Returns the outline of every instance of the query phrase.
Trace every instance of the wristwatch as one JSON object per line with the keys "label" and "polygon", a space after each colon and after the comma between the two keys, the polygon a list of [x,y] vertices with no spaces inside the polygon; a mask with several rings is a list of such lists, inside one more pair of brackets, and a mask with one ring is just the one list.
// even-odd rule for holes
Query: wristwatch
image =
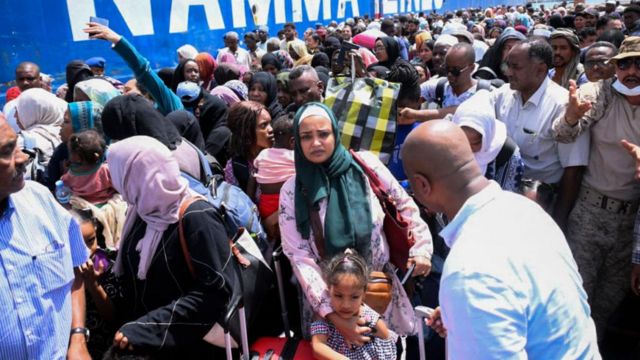
{"label": "wristwatch", "polygon": [[85,339],[88,344],[90,337],[90,330],[87,328],[82,327],[79,327],[71,329],[70,334],[70,336],[80,333],[85,335]]}

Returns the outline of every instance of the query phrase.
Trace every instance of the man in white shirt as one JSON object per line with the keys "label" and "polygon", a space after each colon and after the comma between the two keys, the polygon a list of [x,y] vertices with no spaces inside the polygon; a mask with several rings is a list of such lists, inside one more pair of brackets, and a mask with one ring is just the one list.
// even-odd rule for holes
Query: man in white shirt
{"label": "man in white shirt", "polygon": [[224,37],[224,42],[226,47],[219,50],[216,61],[219,63],[223,54],[230,54],[234,56],[238,64],[247,66],[249,69],[251,65],[251,57],[248,51],[238,46],[239,41],[239,37],[238,33],[232,31],[226,33]]}
{"label": "man in white shirt", "polygon": [[[455,113],[458,106],[471,97],[477,92],[479,82],[471,77],[475,70],[475,53],[473,48],[470,44],[459,42],[449,49],[445,58],[445,69],[446,77],[441,77],[430,80],[420,85],[421,98],[427,103],[437,105],[438,109],[429,108],[424,110],[415,110],[408,107],[401,110],[400,114],[402,118],[413,119],[419,121],[425,121],[435,119],[443,119],[446,115]],[[491,86],[489,81],[483,80],[482,85],[487,90],[491,90]]]}
{"label": "man in white shirt", "polygon": [[290,42],[296,41],[304,43],[305,42],[297,38],[296,24],[292,23],[286,23],[284,26],[284,34],[285,38],[280,42],[280,50],[284,50],[288,52],[289,51],[289,47],[288,46]]}
{"label": "man in white shirt", "polygon": [[563,234],[550,217],[531,201],[522,196],[501,190],[498,184],[483,177],[463,132],[457,125],[445,120],[434,120],[423,124],[412,131],[405,141],[402,151],[404,166],[417,201],[434,211],[446,214],[450,222],[440,234],[451,249],[443,269],[439,298],[441,307],[435,311],[430,323],[442,321],[444,326],[439,332],[447,336],[448,359],[600,359],[594,325],[579,273]]}
{"label": "man in white shirt", "polygon": [[531,188],[525,189],[525,193],[539,202],[554,218],[563,230],[569,213],[576,199],[584,167],[588,164],[589,146],[589,134],[584,132],[573,144],[562,144],[555,141],[552,132],[552,122],[563,113],[567,103],[568,91],[546,77],[552,62],[552,49],[546,42],[538,40],[517,43],[507,55],[505,73],[509,81],[509,86],[504,86],[492,92],[491,95],[497,118],[506,124],[508,135],[518,144],[525,166],[524,175],[526,180],[524,184],[532,184]]}

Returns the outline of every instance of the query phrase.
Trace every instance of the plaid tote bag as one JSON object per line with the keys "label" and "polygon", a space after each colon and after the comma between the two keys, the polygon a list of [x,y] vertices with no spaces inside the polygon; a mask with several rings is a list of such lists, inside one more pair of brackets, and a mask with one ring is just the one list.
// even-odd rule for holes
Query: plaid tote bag
{"label": "plaid tote bag", "polygon": [[370,151],[378,156],[383,163],[387,164],[390,158],[394,148],[397,120],[396,103],[401,84],[389,82],[381,79],[374,78],[332,77],[328,83],[324,102],[334,113],[338,121],[342,142],[344,146],[355,151],[364,150]]}

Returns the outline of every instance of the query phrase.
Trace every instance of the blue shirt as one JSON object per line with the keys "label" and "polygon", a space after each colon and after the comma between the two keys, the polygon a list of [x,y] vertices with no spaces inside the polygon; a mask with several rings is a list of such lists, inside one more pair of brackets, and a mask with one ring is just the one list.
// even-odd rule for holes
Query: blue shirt
{"label": "blue shirt", "polygon": [[0,315],[0,359],[64,359],[67,351],[72,319],[71,288],[74,277],[73,268],[87,261],[87,250],[78,225],[68,212],[57,203],[46,187],[28,180],[22,190],[9,196],[7,209],[0,216]]}
{"label": "blue shirt", "polygon": [[448,359],[599,359],[595,328],[577,267],[563,234],[552,219],[536,204],[523,196],[500,190],[498,183],[493,183],[468,199],[452,220],[440,233],[451,250],[444,265],[439,296],[444,324],[448,331]]}

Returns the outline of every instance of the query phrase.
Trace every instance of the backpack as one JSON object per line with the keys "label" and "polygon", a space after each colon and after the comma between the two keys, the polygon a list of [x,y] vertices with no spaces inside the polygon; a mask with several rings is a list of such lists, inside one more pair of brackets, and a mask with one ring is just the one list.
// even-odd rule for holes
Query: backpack
{"label": "backpack", "polygon": [[[444,78],[439,79],[436,86],[435,97],[435,102],[439,108],[443,107],[444,96],[445,90],[445,86],[448,81],[447,77],[442,77]],[[477,91],[484,90],[492,91],[494,87],[495,88],[499,88],[503,84],[505,83],[500,80],[500,82],[494,82],[493,80],[477,79]]]}
{"label": "backpack", "polygon": [[[33,138],[25,136],[24,141],[25,145],[22,151],[27,154],[33,160],[27,169],[28,171],[28,179],[37,182],[46,186],[47,182],[46,175],[47,177],[47,167],[48,163],[43,160],[45,156],[42,150],[35,146],[35,141]],[[51,144],[54,150],[56,148],[55,144],[51,140],[47,139]]]}
{"label": "backpack", "polygon": [[224,220],[224,224],[229,238],[233,237],[241,227],[246,229],[257,244],[263,254],[268,250],[268,244],[266,232],[264,232],[260,219],[257,207],[249,197],[238,187],[224,181],[221,175],[214,175],[211,170],[207,157],[196,147],[190,144],[195,149],[199,156],[202,169],[205,175],[205,182],[201,181],[193,177],[185,172],[181,172],[181,176],[187,180],[190,189],[205,197],[212,206],[217,210]]}

